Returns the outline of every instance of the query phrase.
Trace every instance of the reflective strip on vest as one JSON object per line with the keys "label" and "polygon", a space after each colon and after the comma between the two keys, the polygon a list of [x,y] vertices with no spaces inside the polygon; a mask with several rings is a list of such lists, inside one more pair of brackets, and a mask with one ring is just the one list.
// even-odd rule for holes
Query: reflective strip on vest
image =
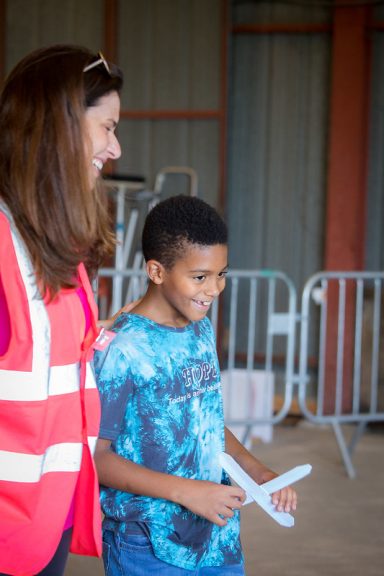
{"label": "reflective strip on vest", "polygon": [[[16,230],[11,219],[11,231],[13,244],[18,266],[21,274],[29,304],[29,312],[32,329],[33,345],[33,357],[32,372],[47,374],[49,367],[47,363],[50,353],[50,341],[51,337],[50,330],[50,325],[47,312],[46,307],[38,291],[36,280],[36,276],[32,266],[28,252],[19,234]],[[6,216],[8,211],[5,211]]]}
{"label": "reflective strip on vest", "polygon": [[[82,443],[63,443],[50,446],[43,455],[24,454],[0,450],[0,481],[23,482],[31,483],[40,481],[42,475],[51,472],[77,472],[80,470],[82,454]],[[88,442],[91,452],[94,453],[97,437],[88,436]]]}
{"label": "reflective strip on vest", "polygon": [[94,373],[93,368],[90,362],[86,362],[86,378],[85,387],[86,389],[97,388],[95,377]]}
{"label": "reflective strip on vest", "polygon": [[88,444],[92,455],[94,454],[98,437],[96,436],[88,436]]}
{"label": "reflective strip on vest", "polygon": [[16,482],[26,482],[31,483],[38,482],[43,474],[51,472],[75,472],[80,470],[82,450],[82,443],[63,443],[50,446],[43,455],[24,454],[5,451],[0,451],[0,480]]}
{"label": "reflective strip on vest", "polygon": [[[48,385],[48,391],[43,379],[39,380],[34,373],[11,370],[0,370],[0,399],[8,401],[37,401],[46,400],[48,396],[62,395],[77,392],[79,389],[79,382],[80,378],[79,369],[79,363],[75,363],[62,366],[51,366]],[[87,389],[96,388],[96,383],[92,367],[87,362],[86,371],[86,379],[85,386]]]}

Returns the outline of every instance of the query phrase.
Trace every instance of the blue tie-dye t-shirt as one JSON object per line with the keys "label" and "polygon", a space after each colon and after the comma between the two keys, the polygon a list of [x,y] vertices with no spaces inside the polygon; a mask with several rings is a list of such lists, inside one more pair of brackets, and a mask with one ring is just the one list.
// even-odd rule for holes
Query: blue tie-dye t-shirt
{"label": "blue tie-dye t-shirt", "polygon": [[[210,321],[206,318],[182,328],[176,328],[160,325],[144,317],[133,314],[121,314],[113,327],[117,335],[105,352],[95,352],[95,368],[102,408],[100,438],[112,440],[112,449],[122,457],[157,471],[194,479],[228,483],[227,479],[218,461],[218,455],[224,448],[224,428],[220,376],[214,335]],[[239,534],[239,515],[237,511],[224,528],[216,525],[173,502],[124,492],[101,486],[101,504],[105,515],[104,528],[129,533],[133,522],[145,526],[155,554],[159,559],[186,569],[193,569],[197,566],[218,566],[243,562]]]}

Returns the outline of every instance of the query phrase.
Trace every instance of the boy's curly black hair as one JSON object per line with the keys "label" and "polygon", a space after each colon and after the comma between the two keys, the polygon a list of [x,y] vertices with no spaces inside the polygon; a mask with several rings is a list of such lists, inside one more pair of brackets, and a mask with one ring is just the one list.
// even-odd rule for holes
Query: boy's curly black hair
{"label": "boy's curly black hair", "polygon": [[158,261],[168,270],[172,268],[176,260],[182,257],[188,245],[209,246],[221,244],[226,245],[228,240],[227,226],[215,209],[202,200],[196,197],[180,195],[168,198],[156,205],[149,213],[146,219],[142,236],[142,250],[146,261],[153,259]]}

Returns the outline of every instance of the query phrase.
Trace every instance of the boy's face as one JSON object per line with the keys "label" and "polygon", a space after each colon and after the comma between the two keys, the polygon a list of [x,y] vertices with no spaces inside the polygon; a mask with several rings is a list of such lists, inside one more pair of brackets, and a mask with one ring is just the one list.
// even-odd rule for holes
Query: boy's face
{"label": "boy's face", "polygon": [[213,301],[223,290],[225,286],[225,281],[228,265],[227,259],[228,255],[227,246],[219,244],[211,246],[188,245],[182,257],[178,259],[170,270],[163,270],[162,281],[160,286],[164,307],[164,312],[167,312],[174,326],[184,326],[193,321],[198,321],[205,317]]}

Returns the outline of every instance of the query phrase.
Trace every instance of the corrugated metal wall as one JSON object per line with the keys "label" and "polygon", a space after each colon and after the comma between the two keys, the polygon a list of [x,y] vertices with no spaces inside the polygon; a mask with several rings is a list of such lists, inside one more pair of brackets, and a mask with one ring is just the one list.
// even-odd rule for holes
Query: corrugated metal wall
{"label": "corrugated metal wall", "polygon": [[[227,213],[231,235],[231,266],[238,268],[275,268],[285,271],[300,289],[305,278],[323,266],[322,257],[324,230],[331,35],[322,34],[274,34],[230,35],[229,112]],[[125,110],[220,110],[222,9],[225,4],[220,0],[119,0],[118,5],[118,58],[126,77],[122,105]],[[156,172],[165,165],[187,165],[195,168],[199,176],[201,197],[217,205],[219,191],[220,119],[163,119],[122,119],[119,131],[124,153],[117,166],[118,172],[142,174],[152,187]],[[36,47],[56,42],[70,42],[84,44],[96,51],[104,44],[104,0],[7,0],[7,24],[6,66],[8,70],[25,54]],[[373,38],[370,137],[369,188],[366,263],[368,269],[384,268],[384,173],[383,169],[384,127],[384,33],[375,33]],[[316,2],[298,3],[258,2],[235,0],[230,3],[232,23],[285,24],[296,23],[331,23],[331,9],[322,7]],[[179,177],[174,180],[172,192],[185,189],[184,180]],[[378,6],[373,14],[376,19],[384,21],[384,9]]]}
{"label": "corrugated metal wall", "polygon": [[[371,111],[369,141],[368,194],[366,236],[366,251],[365,266],[367,270],[384,270],[384,264],[384,32],[373,34],[372,67],[371,102]],[[384,14],[382,9],[381,17],[384,21]]]}
{"label": "corrugated metal wall", "polygon": [[325,0],[263,0],[232,0],[231,4],[233,8],[233,15],[232,19],[234,23],[283,24],[322,24],[330,22],[332,15],[331,1]]}
{"label": "corrugated metal wall", "polygon": [[[234,35],[232,41],[232,60],[231,81],[228,215],[231,233],[231,265],[241,268],[274,268],[286,272],[299,290],[309,275],[322,267],[324,216],[325,206],[330,49],[330,37],[326,34],[257,33]],[[253,3],[235,2],[234,21],[238,24],[309,23],[327,21],[324,9]]]}
{"label": "corrugated metal wall", "polygon": [[[176,110],[183,111],[218,110],[220,103],[220,92],[221,0],[144,0],[137,2],[122,0],[119,4],[119,61],[125,73],[126,83],[122,101],[122,107],[134,112],[138,110],[159,111]],[[218,202],[219,146],[219,124],[217,119],[123,119],[119,131],[125,153],[118,165],[119,171],[125,173],[140,173],[147,178],[149,185],[153,185],[155,174],[166,165],[189,166],[197,171],[199,178],[199,192],[204,199],[214,204]],[[174,191],[184,191],[181,177],[174,177]]]}
{"label": "corrugated metal wall", "polygon": [[[125,87],[122,100],[122,108],[130,110],[217,110],[220,103],[221,0],[139,0],[121,0],[118,4],[118,60],[125,73]],[[219,171],[219,123],[218,119],[122,119],[119,128],[119,136],[124,153],[117,165],[119,173],[144,175],[150,188],[153,184],[157,171],[167,165],[190,166],[197,171],[199,178],[199,191],[206,200],[214,204],[218,203]],[[103,46],[103,27],[104,1],[97,0],[8,0],[7,5],[7,55],[6,66],[8,70],[23,56],[36,47],[59,42],[79,43],[97,51]],[[166,180],[172,194],[178,190],[185,193],[188,179],[176,176]]]}
{"label": "corrugated metal wall", "polygon": [[220,0],[160,0],[141,0],[140,2],[121,0],[119,4],[119,62],[127,75],[127,83],[122,102],[123,108],[134,110],[166,110],[177,109],[184,110],[215,109],[219,107],[220,45]]}
{"label": "corrugated metal wall", "polygon": [[96,51],[102,46],[103,38],[103,0],[9,0],[6,4],[6,67],[8,71],[25,55],[32,50],[43,46],[62,42],[74,43],[84,45]]}

